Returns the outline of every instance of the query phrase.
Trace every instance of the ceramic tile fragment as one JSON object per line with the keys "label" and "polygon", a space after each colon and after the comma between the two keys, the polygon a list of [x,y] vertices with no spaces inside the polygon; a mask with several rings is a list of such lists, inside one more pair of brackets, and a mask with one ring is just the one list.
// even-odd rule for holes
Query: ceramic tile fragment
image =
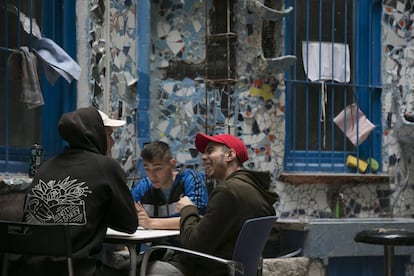
{"label": "ceramic tile fragment", "polygon": [[193,27],[195,31],[195,32],[199,32],[201,29],[201,23],[197,20],[193,20],[192,23]]}
{"label": "ceramic tile fragment", "polygon": [[177,30],[172,30],[174,31],[169,32],[166,39],[167,43],[167,44],[174,55],[177,55],[185,45],[180,34]]}
{"label": "ceramic tile fragment", "polygon": [[168,23],[162,22],[158,22],[157,27],[157,34],[159,38],[163,38],[169,34],[171,27]]}

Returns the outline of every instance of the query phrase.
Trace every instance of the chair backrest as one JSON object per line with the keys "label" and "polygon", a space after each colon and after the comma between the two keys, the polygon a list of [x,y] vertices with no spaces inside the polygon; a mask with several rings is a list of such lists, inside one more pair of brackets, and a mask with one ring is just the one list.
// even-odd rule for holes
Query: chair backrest
{"label": "chair backrest", "polygon": [[[246,220],[239,233],[233,253],[233,260],[243,263],[244,269],[244,275],[257,275],[257,273],[263,250],[268,239],[273,225],[274,225],[278,217],[274,216],[265,216],[267,217],[262,217],[250,219]],[[237,271],[235,275],[239,275]]]}
{"label": "chair backrest", "polygon": [[21,222],[13,222],[0,220],[0,252],[27,255],[64,257],[71,258],[72,256],[72,250],[70,238],[69,227],[67,224],[33,224]]}
{"label": "chair backrest", "polygon": [[[23,213],[26,195],[25,191],[11,191],[13,192],[0,193],[0,220],[23,221]],[[0,187],[2,183],[0,180]]]}

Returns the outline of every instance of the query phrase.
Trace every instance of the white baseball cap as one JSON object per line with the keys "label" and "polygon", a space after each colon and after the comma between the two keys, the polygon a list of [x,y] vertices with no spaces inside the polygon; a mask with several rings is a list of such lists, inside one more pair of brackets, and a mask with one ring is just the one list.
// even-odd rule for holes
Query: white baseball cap
{"label": "white baseball cap", "polygon": [[124,120],[111,119],[110,117],[103,112],[99,110],[98,111],[102,119],[104,126],[109,127],[119,127],[125,125],[126,121]]}

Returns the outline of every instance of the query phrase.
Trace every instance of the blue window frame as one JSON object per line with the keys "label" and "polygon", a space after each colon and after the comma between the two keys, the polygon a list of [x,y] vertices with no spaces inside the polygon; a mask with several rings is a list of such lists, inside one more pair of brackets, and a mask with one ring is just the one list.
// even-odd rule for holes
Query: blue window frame
{"label": "blue window frame", "polygon": [[[0,8],[2,16],[0,26],[0,68],[4,73],[0,79],[0,172],[18,172],[27,173],[30,156],[30,149],[32,144],[39,143],[44,146],[44,158],[46,159],[62,150],[64,144],[57,133],[57,124],[61,114],[76,108],[76,81],[69,84],[61,78],[52,86],[46,80],[42,69],[39,69],[41,88],[45,104],[39,108],[29,109],[19,101],[19,92],[15,82],[19,82],[19,77],[13,79],[13,73],[9,71],[9,57],[21,46],[31,47],[32,37],[25,34],[16,15],[21,12],[36,21],[40,28],[43,36],[53,40],[59,45],[71,56],[76,60],[76,24],[72,24],[76,19],[75,1],[53,0],[44,0],[40,1],[30,0],[0,0]],[[7,7],[16,7],[17,14],[10,11]]]}
{"label": "blue window frame", "polygon": [[[286,52],[297,56],[297,63],[286,73],[286,144],[284,166],[285,172],[324,172],[359,173],[356,169],[347,167],[345,163],[348,155],[353,155],[361,159],[374,158],[381,164],[381,141],[382,137],[381,114],[381,44],[381,21],[382,5],[380,0],[287,0],[286,5],[294,8],[292,13],[286,19],[286,38],[285,42]],[[332,75],[330,79],[310,80],[306,72],[310,72],[303,62],[309,55],[304,56],[302,47],[309,47],[310,43],[328,43],[329,47],[339,44],[349,46],[349,56],[350,72],[349,81],[334,80]],[[333,122],[334,117],[351,103],[355,103],[375,126],[374,131],[369,135],[367,140],[356,146],[348,140],[346,136]],[[327,64],[335,68],[335,57]],[[322,49],[317,55],[321,62]]]}

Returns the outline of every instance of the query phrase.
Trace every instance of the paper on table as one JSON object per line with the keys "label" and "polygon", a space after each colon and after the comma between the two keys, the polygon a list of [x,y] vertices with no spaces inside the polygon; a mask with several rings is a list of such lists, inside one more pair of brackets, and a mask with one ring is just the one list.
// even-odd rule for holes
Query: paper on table
{"label": "paper on table", "polygon": [[[131,234],[123,232],[118,231],[111,228],[107,228],[107,235],[118,235],[131,236],[135,234],[133,233]],[[146,230],[142,227],[140,225],[137,229],[137,231],[140,230]]]}
{"label": "paper on table", "polygon": [[133,233],[131,234],[127,233],[114,230],[110,228],[108,228],[107,231],[106,235],[112,235],[127,236],[132,236],[135,234]]}
{"label": "paper on table", "polygon": [[152,238],[157,237],[163,237],[174,236],[179,235],[179,230],[147,230],[141,227],[138,227],[137,231],[135,233],[131,234],[114,230],[110,228],[107,229],[107,231],[106,235],[108,236],[129,237],[134,237],[138,239]]}

